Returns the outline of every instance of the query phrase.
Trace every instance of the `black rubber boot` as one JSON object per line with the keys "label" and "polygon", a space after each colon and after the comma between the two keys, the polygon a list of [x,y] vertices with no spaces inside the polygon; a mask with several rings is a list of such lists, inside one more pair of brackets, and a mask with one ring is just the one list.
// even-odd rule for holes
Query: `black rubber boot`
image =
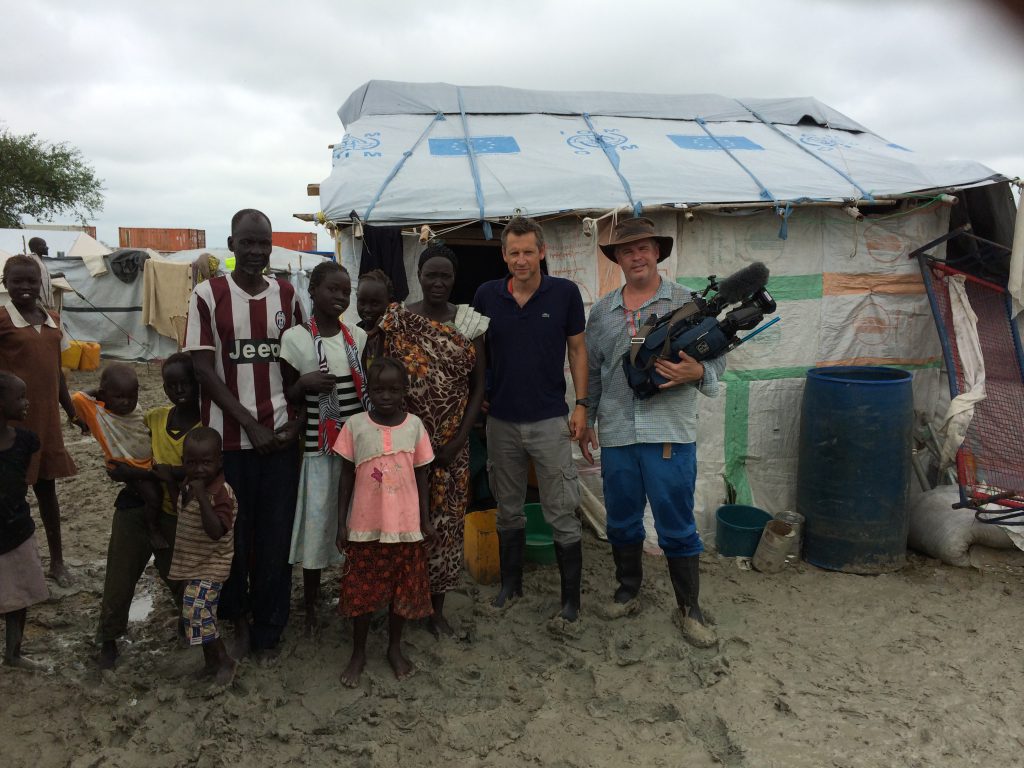
{"label": "black rubber boot", "polygon": [[619,585],[614,594],[614,603],[622,605],[636,599],[640,591],[643,575],[643,542],[619,547],[612,547],[612,552],[615,564],[615,576]]}
{"label": "black rubber boot", "polygon": [[671,581],[679,609],[678,620],[685,638],[692,644],[698,647],[711,647],[718,641],[715,633],[707,624],[699,606],[699,556],[679,558],[666,558]]}
{"label": "black rubber boot", "polygon": [[525,528],[498,531],[501,586],[499,593],[492,602],[492,607],[503,608],[508,600],[523,596],[522,580],[526,538]]}
{"label": "black rubber boot", "polygon": [[582,561],[582,545],[581,540],[567,545],[554,544],[556,557],[560,573],[561,589],[561,609],[559,616],[566,621],[571,622],[578,621],[581,599]]}

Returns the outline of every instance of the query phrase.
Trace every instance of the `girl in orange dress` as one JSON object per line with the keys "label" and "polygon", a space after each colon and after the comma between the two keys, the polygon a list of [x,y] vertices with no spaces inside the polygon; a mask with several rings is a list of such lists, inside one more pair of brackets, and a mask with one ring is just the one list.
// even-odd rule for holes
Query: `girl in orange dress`
{"label": "girl in orange dress", "polygon": [[55,488],[55,479],[76,475],[76,467],[64,446],[58,406],[62,407],[72,422],[79,425],[61,368],[62,334],[56,314],[49,313],[40,306],[41,273],[37,264],[27,257],[13,256],[4,264],[2,279],[11,302],[0,310],[0,369],[14,374],[25,382],[30,403],[28,417],[16,426],[35,432],[41,447],[33,456],[27,472],[27,482],[33,487],[38,503],[50,553],[49,574],[60,586],[68,586],[70,576],[64,563],[61,538],[60,511]]}

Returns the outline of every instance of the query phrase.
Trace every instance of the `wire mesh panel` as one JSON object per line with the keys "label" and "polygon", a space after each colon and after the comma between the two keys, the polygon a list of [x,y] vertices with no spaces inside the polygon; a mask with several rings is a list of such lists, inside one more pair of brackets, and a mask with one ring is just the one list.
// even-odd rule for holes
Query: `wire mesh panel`
{"label": "wire mesh panel", "polygon": [[954,327],[948,287],[949,279],[955,275],[963,276],[968,299],[977,317],[977,329],[985,370],[985,398],[976,404],[966,437],[957,454],[958,480],[965,499],[978,501],[1004,495],[997,503],[1009,508],[1024,508],[1024,451],[1021,444],[1024,437],[1024,370],[1022,366],[1020,342],[1014,330],[1006,291],[1001,287],[925,258],[921,258],[922,273],[930,296],[951,382],[951,395],[955,397],[967,389],[956,332]]}

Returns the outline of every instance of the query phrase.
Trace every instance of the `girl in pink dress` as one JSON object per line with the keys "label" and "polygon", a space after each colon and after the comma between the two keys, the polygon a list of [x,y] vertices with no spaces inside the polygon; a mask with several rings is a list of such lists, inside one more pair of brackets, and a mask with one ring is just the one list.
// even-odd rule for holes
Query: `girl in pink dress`
{"label": "girl in pink dress", "polygon": [[337,547],[346,557],[339,599],[339,614],[353,618],[353,651],[348,665],[341,676],[341,682],[350,688],[357,685],[366,661],[365,648],[372,612],[389,607],[389,639],[387,658],[398,680],[408,676],[414,669],[401,650],[401,634],[406,620],[428,617],[432,612],[425,542],[436,535],[428,517],[428,467],[433,458],[429,437],[421,421],[402,409],[408,383],[405,365],[392,358],[375,358],[368,372],[368,393],[372,411],[349,417],[333,447],[343,460],[339,487]]}

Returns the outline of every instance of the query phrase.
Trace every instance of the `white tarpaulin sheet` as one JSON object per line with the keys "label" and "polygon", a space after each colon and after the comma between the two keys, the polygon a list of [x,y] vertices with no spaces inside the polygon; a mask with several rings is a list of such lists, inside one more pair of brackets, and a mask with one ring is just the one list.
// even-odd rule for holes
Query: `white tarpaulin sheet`
{"label": "white tarpaulin sheet", "polygon": [[938,434],[942,441],[939,462],[940,472],[953,464],[958,450],[965,438],[973,416],[975,405],[986,397],[984,360],[977,328],[977,317],[971,306],[965,286],[965,277],[956,274],[947,281],[950,305],[960,366],[964,377],[965,390],[953,399],[940,425]]}
{"label": "white tarpaulin sheet", "polygon": [[[177,351],[177,343],[143,323],[144,280],[141,273],[130,283],[123,282],[110,272],[94,278],[82,258],[46,259],[50,272],[63,272],[76,293],[66,293],[61,317],[62,323],[70,338],[100,342],[102,356],[122,360],[140,360],[161,359]],[[271,268],[293,283],[306,312],[309,312],[308,273],[316,264],[325,261],[324,257],[275,247],[271,255]],[[193,262],[201,253],[208,253],[218,258],[222,265],[232,253],[226,249],[213,248],[177,252],[163,256],[164,261]]]}
{"label": "white tarpaulin sheet", "polygon": [[[742,503],[751,503],[773,512],[792,509],[795,502],[800,407],[806,371],[818,365],[892,365],[914,372],[914,401],[921,418],[937,426],[949,402],[940,344],[917,263],[906,255],[949,230],[949,208],[939,203],[893,208],[881,216],[857,222],[836,208],[800,208],[789,218],[787,240],[779,239],[780,217],[770,211],[730,215],[702,213],[689,222],[680,214],[657,210],[652,216],[658,232],[675,238],[672,256],[658,266],[665,277],[702,290],[709,274],[727,275],[759,260],[772,270],[768,287],[777,301],[779,322],[729,354],[721,397],[701,400],[698,430],[697,522],[707,544],[713,544],[715,510],[727,497],[729,487]],[[597,251],[595,238],[587,237],[575,216],[545,222],[549,272],[575,280],[587,304],[621,284],[621,270]],[[420,299],[415,267],[422,245],[412,236],[403,238],[411,302]],[[341,260],[356,275],[361,246],[348,229],[340,239]],[[357,320],[354,305],[347,319]]]}
{"label": "white tarpaulin sheet", "polygon": [[348,132],[333,148],[333,173],[320,185],[321,209],[329,221],[348,221],[353,210],[364,220],[376,223],[438,222],[508,216],[518,212],[537,217],[569,210],[607,210],[621,206],[687,203],[785,202],[856,199],[968,184],[998,175],[975,161],[931,160],[874,134],[814,99],[735,100],[713,95],[666,97],[637,94],[564,93],[495,88],[460,88],[442,84],[373,83],[361,87],[340,110]]}

